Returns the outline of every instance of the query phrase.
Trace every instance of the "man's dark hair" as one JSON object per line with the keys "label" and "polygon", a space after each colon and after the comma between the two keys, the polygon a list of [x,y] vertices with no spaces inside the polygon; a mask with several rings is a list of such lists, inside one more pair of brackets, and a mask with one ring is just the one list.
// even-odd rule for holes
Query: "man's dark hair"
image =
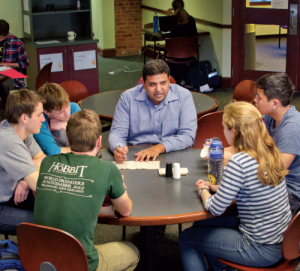
{"label": "man's dark hair", "polygon": [[67,124],[66,131],[67,136],[69,145],[72,151],[79,152],[86,152],[91,151],[95,148],[97,140],[102,133],[102,127],[99,116],[93,110],[83,109],[73,114],[70,118]]}
{"label": "man's dark hair", "polygon": [[145,83],[147,76],[150,76],[159,74],[166,73],[169,78],[170,72],[170,70],[168,66],[163,60],[159,59],[157,60],[153,60],[149,61],[144,65],[143,72],[143,79]]}
{"label": "man's dark hair", "polygon": [[264,94],[267,98],[267,102],[273,99],[278,99],[284,107],[289,105],[296,87],[294,85],[286,73],[277,73],[275,74],[268,74],[261,77],[255,82],[256,87],[264,90]]}
{"label": "man's dark hair", "polygon": [[34,111],[36,106],[37,106],[38,102],[43,102],[42,97],[36,92],[31,90],[25,89],[20,89],[19,91],[11,94],[8,97],[5,110],[5,116],[7,120],[9,123],[18,124],[20,118],[22,114],[28,115],[31,119],[31,115]]}
{"label": "man's dark hair", "polygon": [[9,25],[5,20],[1,19],[0,22],[0,36],[6,36],[9,32],[9,27],[10,29]]}

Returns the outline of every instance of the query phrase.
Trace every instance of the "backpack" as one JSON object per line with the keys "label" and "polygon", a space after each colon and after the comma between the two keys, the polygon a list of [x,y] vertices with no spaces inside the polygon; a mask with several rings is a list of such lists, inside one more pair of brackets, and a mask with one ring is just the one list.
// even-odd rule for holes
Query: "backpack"
{"label": "backpack", "polygon": [[19,261],[18,247],[16,243],[11,240],[7,239],[8,240],[0,241],[0,271],[11,270],[27,271],[22,267],[20,260]]}

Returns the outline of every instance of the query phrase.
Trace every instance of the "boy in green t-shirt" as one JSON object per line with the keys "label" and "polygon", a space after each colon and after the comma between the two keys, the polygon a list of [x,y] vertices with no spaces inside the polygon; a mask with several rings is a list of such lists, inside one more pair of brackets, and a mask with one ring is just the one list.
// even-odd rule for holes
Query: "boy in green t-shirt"
{"label": "boy in green t-shirt", "polygon": [[[36,224],[57,228],[65,231],[73,235],[80,241],[84,248],[87,256],[90,271],[95,270],[99,271],[106,267],[110,270],[114,265],[114,270],[125,270],[129,271],[134,270],[139,260],[139,253],[137,248],[129,242],[113,242],[101,245],[94,246],[94,240],[93,236],[96,226],[99,212],[113,215],[115,211],[124,216],[129,216],[132,209],[132,202],[127,193],[124,187],[122,177],[116,166],[111,162],[99,160],[96,156],[101,148],[101,138],[102,128],[98,115],[94,112],[90,110],[83,110],[77,112],[71,116],[68,122],[66,130],[69,144],[71,149],[71,153],[61,154],[46,157],[43,161],[40,170],[40,175],[37,186],[35,203],[34,218]],[[101,208],[106,194],[111,198],[113,205]]]}

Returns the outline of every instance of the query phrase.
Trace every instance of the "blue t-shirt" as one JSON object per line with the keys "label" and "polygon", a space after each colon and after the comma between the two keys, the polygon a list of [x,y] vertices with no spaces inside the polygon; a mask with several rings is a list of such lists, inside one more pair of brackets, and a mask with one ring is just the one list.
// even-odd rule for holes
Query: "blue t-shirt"
{"label": "blue t-shirt", "polygon": [[[38,134],[33,135],[36,141],[39,145],[44,153],[48,156],[49,155],[59,154],[61,151],[61,147],[66,147],[67,145],[67,139],[66,132],[62,130],[56,131],[50,131],[49,124],[49,120],[48,116],[44,113],[45,120],[42,124],[42,126],[40,130],[40,133]],[[81,110],[78,104],[71,102],[70,103],[70,115],[71,115]]]}
{"label": "blue t-shirt", "polygon": [[269,133],[272,137],[276,145],[280,152],[285,153],[294,154],[295,158],[288,169],[289,173],[285,178],[287,187],[289,191],[300,199],[300,112],[297,111],[294,106],[290,106],[290,107],[286,112],[284,116],[276,128],[275,125],[275,120],[270,116],[264,116],[264,121],[266,125],[267,129]]}

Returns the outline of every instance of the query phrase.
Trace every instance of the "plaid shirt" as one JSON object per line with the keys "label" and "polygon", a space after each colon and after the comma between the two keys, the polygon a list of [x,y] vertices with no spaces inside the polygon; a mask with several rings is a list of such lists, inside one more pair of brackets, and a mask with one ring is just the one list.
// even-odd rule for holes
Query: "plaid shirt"
{"label": "plaid shirt", "polygon": [[[2,62],[5,63],[18,63],[20,68],[16,69],[17,71],[22,72],[22,70],[28,67],[29,63],[26,52],[25,51],[23,42],[15,36],[11,34],[9,34],[7,39],[3,46],[3,57]],[[19,88],[24,88],[25,84],[24,85],[24,81],[23,77],[18,79],[14,79],[14,85]]]}

